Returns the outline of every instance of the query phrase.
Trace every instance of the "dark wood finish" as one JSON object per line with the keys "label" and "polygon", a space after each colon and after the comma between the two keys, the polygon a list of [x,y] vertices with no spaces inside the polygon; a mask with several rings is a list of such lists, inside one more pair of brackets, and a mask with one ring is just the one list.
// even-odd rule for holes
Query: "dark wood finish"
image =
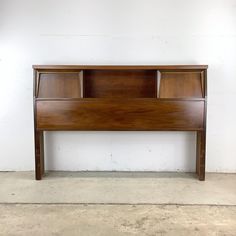
{"label": "dark wood finish", "polygon": [[48,130],[148,130],[164,130],[193,131],[197,131],[197,143],[196,172],[200,180],[205,180],[205,165],[206,133],[207,69],[207,65],[153,66],[111,66],[63,65],[59,66],[41,65],[33,66],[34,70],[34,118],[35,124],[35,161],[36,179],[39,181],[44,173],[44,150],[43,131]]}
{"label": "dark wood finish", "polygon": [[189,98],[193,97],[198,98],[202,98],[204,93],[202,89],[201,78],[201,72],[162,72],[161,74],[160,81],[161,79],[160,86],[160,98],[180,98],[182,97]]}
{"label": "dark wood finish", "polygon": [[44,173],[44,135],[42,131],[36,130],[35,133],[35,160],[36,180],[41,180],[42,176]]}
{"label": "dark wood finish", "polygon": [[157,71],[153,70],[93,70],[84,70],[84,97],[91,98],[152,98],[156,97],[156,81]]}
{"label": "dark wood finish", "polygon": [[205,180],[205,152],[206,146],[205,148],[206,142],[206,134],[205,130],[201,131],[198,131],[197,134],[197,151],[196,168],[196,173],[198,174],[199,178],[199,180]]}
{"label": "dark wood finish", "polygon": [[194,70],[198,70],[203,71],[201,70],[205,70],[209,67],[206,65],[33,65],[33,69],[40,71],[41,70],[49,71],[52,70],[62,70],[69,71],[67,70],[77,71],[90,69],[93,70],[125,70],[129,69],[140,70],[178,70],[189,70],[187,71]]}
{"label": "dark wood finish", "polygon": [[38,101],[36,105],[38,114],[37,117],[37,129],[42,130],[150,130],[203,130],[203,125],[204,101],[157,101],[157,99],[121,99],[123,100],[107,99],[82,99],[78,101]]}
{"label": "dark wood finish", "polygon": [[44,73],[40,74],[39,80],[39,84],[38,97],[41,98],[77,98],[81,97],[82,94],[81,89],[81,81],[80,74],[78,73],[69,73],[63,72],[61,73]]}

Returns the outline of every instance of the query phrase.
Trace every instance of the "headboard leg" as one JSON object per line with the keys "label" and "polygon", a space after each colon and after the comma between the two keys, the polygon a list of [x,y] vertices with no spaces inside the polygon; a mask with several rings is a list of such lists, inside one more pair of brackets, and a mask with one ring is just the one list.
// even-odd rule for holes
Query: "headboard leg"
{"label": "headboard leg", "polygon": [[206,134],[205,130],[203,131],[197,131],[197,144],[196,149],[197,147],[196,164],[196,172],[199,178],[199,180],[204,181],[205,179],[205,160],[206,150],[205,152],[206,146]]}
{"label": "headboard leg", "polygon": [[44,136],[43,131],[39,131],[35,130],[35,179],[37,180],[41,180],[43,175],[44,175]]}

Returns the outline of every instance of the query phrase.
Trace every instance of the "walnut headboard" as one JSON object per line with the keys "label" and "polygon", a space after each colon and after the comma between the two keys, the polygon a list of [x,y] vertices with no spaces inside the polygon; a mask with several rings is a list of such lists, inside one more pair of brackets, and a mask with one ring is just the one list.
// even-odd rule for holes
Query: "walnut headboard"
{"label": "walnut headboard", "polygon": [[34,110],[35,132],[35,161],[36,179],[40,180],[44,172],[44,168],[43,131],[70,130],[95,130],[100,131],[104,130],[135,131],[197,131],[197,148],[196,171],[200,181],[205,179],[205,154],[206,130],[207,65],[192,65],[160,66],[156,65],[146,66],[95,66],[73,65],[33,65],[34,73]]}

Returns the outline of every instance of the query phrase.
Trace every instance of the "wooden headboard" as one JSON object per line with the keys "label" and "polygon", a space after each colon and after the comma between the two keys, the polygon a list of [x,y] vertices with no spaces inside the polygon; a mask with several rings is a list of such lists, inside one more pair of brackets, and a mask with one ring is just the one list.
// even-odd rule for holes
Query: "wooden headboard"
{"label": "wooden headboard", "polygon": [[206,125],[207,71],[207,65],[145,66],[98,66],[64,65],[33,65],[34,73],[34,106],[35,140],[35,161],[36,179],[39,181],[44,173],[44,168],[43,131],[70,130],[91,130],[103,131],[107,130],[120,131],[197,131],[197,148],[196,171],[200,181],[205,179],[205,159]]}

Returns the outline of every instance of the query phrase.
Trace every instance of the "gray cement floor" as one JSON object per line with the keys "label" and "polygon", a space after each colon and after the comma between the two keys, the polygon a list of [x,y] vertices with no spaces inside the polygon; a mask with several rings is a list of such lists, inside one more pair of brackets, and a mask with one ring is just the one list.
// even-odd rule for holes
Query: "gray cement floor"
{"label": "gray cement floor", "polygon": [[46,235],[85,236],[103,236],[140,235],[157,236],[155,235],[192,236],[200,235],[211,236],[236,235],[236,207],[222,206],[223,207],[211,206],[187,206],[165,205],[60,205],[19,205],[11,204],[9,205],[0,205],[0,209],[1,215],[0,219],[1,235],[48,236]]}
{"label": "gray cement floor", "polygon": [[137,172],[57,172],[50,172],[42,181],[34,181],[34,172],[0,172],[0,202],[3,203],[102,203],[154,204],[205,204],[236,205],[236,174],[207,174],[204,182],[198,180],[195,175],[183,173],[159,173]]}
{"label": "gray cement floor", "polygon": [[198,181],[193,174],[173,173],[124,173],[116,172],[112,173],[106,172],[51,172],[41,181],[35,181],[33,172],[0,172],[0,235],[67,235],[112,235],[191,235],[227,235],[236,236],[236,174],[207,174],[205,183]]}

